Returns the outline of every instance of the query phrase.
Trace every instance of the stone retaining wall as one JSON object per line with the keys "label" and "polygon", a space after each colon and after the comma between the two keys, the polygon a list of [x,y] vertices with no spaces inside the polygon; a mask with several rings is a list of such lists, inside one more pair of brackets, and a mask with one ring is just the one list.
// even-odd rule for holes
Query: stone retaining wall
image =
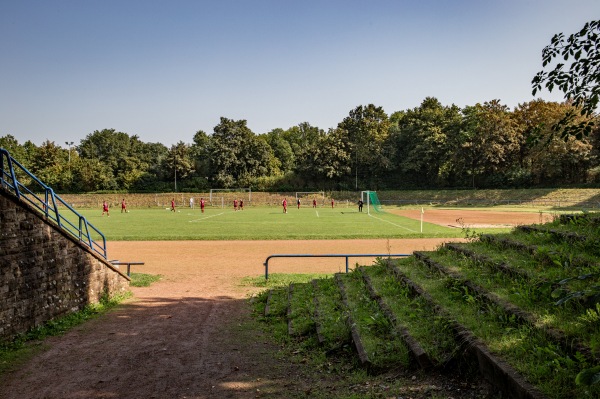
{"label": "stone retaining wall", "polygon": [[18,199],[0,187],[0,341],[10,339],[52,319],[83,309],[86,305],[99,302],[103,295],[113,296],[129,290],[129,278],[106,261],[63,231],[28,204]]}

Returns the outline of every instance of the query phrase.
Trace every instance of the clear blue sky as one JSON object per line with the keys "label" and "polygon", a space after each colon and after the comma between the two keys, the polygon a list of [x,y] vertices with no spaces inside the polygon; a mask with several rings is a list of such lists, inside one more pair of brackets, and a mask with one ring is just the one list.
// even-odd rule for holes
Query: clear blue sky
{"label": "clear blue sky", "polygon": [[[29,139],[38,145],[47,139],[65,148],[65,140],[77,143],[95,130],[110,128],[140,137],[144,142],[160,142],[168,146],[180,141],[191,143],[196,130],[211,133],[221,117],[247,120],[252,131],[258,134],[307,122],[326,130],[337,125],[354,107],[371,103],[383,107],[388,114],[418,106],[426,96],[436,97],[445,105],[455,104],[461,107],[496,99],[512,108],[531,99],[531,79],[541,68],[541,51],[556,32],[575,33],[588,21],[600,18],[600,0],[471,0],[371,1],[338,0],[225,0],[203,1],[108,0],[100,1],[74,0],[0,0],[0,136],[11,134],[22,143]],[[561,94],[541,93],[545,100],[562,100]]]}

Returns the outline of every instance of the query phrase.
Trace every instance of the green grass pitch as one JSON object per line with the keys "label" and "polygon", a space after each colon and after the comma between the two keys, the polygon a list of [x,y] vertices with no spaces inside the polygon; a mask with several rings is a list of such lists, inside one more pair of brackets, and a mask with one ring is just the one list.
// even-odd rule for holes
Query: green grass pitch
{"label": "green grass pitch", "polygon": [[[101,210],[78,210],[86,219],[103,233],[108,240],[273,240],[296,239],[348,239],[389,238],[464,237],[466,233],[460,229],[450,228],[424,222],[422,234],[420,221],[386,213],[359,213],[357,209],[349,208],[289,208],[288,213],[284,214],[281,207],[247,207],[242,211],[235,211],[230,208],[208,208],[203,214],[199,209],[179,208],[174,212],[164,208],[156,209],[130,209],[130,213],[121,213],[119,209],[113,209],[109,217],[101,216]],[[488,232],[493,230],[478,229],[473,231]]]}

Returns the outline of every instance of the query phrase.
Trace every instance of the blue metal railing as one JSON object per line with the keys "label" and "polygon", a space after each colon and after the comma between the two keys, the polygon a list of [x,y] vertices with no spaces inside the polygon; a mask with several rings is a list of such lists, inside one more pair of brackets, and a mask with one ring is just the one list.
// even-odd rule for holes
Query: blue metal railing
{"label": "blue metal railing", "polygon": [[[87,221],[85,217],[81,215],[45,184],[12,157],[7,150],[0,148],[0,182],[3,188],[12,193],[18,198],[27,202],[43,214],[50,220],[56,223],[61,229],[89,247],[94,251],[106,259],[106,239],[102,232]],[[64,206],[63,215],[58,211]],[[94,239],[91,234],[95,234],[100,238]],[[22,175],[22,179],[16,175]]]}
{"label": "blue metal railing", "polygon": [[312,257],[329,258],[333,257],[340,258],[345,258],[346,272],[347,274],[349,271],[349,258],[360,257],[378,258],[391,257],[407,257],[412,255],[410,254],[322,254],[318,255],[312,254],[274,254],[267,257],[264,263],[265,269],[265,279],[268,279],[268,264],[270,259],[275,258],[314,258]]}

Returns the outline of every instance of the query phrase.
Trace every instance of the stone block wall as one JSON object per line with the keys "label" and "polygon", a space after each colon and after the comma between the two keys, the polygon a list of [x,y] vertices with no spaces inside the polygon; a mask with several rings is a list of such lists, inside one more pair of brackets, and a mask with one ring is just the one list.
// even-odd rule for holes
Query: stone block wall
{"label": "stone block wall", "polygon": [[101,257],[63,231],[28,204],[0,187],[0,340],[7,340],[38,326],[52,319],[83,309],[86,305],[99,302],[103,295],[113,296],[129,290],[129,278]]}

